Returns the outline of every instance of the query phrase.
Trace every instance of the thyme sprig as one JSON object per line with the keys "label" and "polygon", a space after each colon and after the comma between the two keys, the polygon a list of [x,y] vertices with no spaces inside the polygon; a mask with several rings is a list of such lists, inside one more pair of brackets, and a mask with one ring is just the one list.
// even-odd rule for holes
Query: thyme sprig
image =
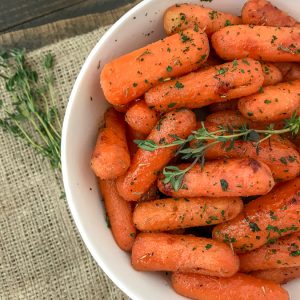
{"label": "thyme sprig", "polygon": [[4,81],[7,92],[11,95],[12,103],[10,109],[8,104],[4,108],[4,103],[1,101],[4,117],[0,121],[0,127],[5,131],[12,133],[13,135],[22,139],[36,151],[45,158],[49,159],[50,163],[53,168],[60,168],[61,164],[60,160],[61,126],[58,110],[56,106],[56,97],[53,86],[54,82],[53,70],[54,62],[54,57],[49,53],[44,57],[43,64],[44,76],[39,78],[38,73],[27,64],[24,50],[16,49],[18,50],[0,51],[0,76]]}
{"label": "thyme sprig", "polygon": [[[225,150],[229,151],[234,148],[235,141],[240,140],[252,142],[258,153],[259,151],[259,144],[268,139],[272,136],[287,133],[291,133],[295,135],[299,132],[300,126],[300,118],[295,112],[290,119],[285,120],[284,125],[282,129],[274,129],[274,124],[271,124],[264,129],[253,129],[245,124],[237,128],[234,128],[230,126],[218,126],[217,130],[210,132],[205,126],[204,122],[201,122],[201,127],[185,139],[183,139],[174,134],[169,135],[175,140],[173,142],[157,144],[152,140],[136,140],[134,141],[141,149],[152,152],[159,149],[177,146],[180,146],[175,155],[180,155],[182,159],[193,159],[192,163],[185,169],[180,169],[176,166],[166,166],[163,170],[164,180],[164,184],[170,183],[173,189],[177,191],[185,186],[182,185],[184,176],[187,172],[191,170],[194,165],[199,162],[203,166],[205,162],[205,151],[209,148],[217,144],[221,143]],[[189,145],[191,141],[193,141],[193,146]]]}

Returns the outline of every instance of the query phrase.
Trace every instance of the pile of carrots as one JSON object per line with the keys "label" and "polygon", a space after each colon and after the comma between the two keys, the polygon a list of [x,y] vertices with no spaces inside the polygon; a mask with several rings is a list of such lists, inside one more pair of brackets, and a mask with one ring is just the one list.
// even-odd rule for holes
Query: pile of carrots
{"label": "pile of carrots", "polygon": [[206,113],[205,126],[208,131],[215,131],[221,126],[264,128],[271,123],[282,129],[282,121],[300,112],[300,27],[297,21],[265,0],[250,0],[244,5],[241,17],[191,4],[176,5],[169,8],[164,14],[164,26],[167,37],[116,59],[106,64],[101,71],[100,81],[105,97],[112,106],[105,114],[105,127],[100,130],[91,161],[91,167],[99,179],[101,191],[114,238],[120,248],[131,253],[132,267],[139,271],[172,271],[172,285],[176,292],[189,298],[210,300],[221,299],[278,300],[289,299],[288,293],[279,285],[300,276],[300,171],[299,141],[296,137],[275,135],[261,143],[259,153],[250,141],[238,140],[230,150],[218,143],[205,151],[205,165],[196,164],[184,175],[183,183],[177,190],[164,180],[163,169],[171,163],[181,170],[190,165],[176,157],[179,146],[163,147],[151,152],[140,148],[133,141],[142,139],[162,146],[187,137],[200,127],[195,112],[202,108]]}

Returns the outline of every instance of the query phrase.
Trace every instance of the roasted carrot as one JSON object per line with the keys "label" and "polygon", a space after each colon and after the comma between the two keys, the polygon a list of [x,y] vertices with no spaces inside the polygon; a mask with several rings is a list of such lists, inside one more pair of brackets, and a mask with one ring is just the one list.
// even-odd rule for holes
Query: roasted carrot
{"label": "roasted carrot", "polygon": [[148,106],[152,107],[158,111],[167,111],[176,108],[184,107],[191,108],[199,108],[216,102],[220,102],[252,94],[258,91],[262,85],[264,79],[262,69],[260,63],[251,59],[245,59],[241,60],[237,60],[194,73],[191,73],[175,80],[171,80],[149,90],[145,95],[145,100]]}
{"label": "roasted carrot", "polygon": [[283,80],[283,76],[281,72],[274,64],[268,63],[261,63],[263,72],[264,78],[263,86],[275,85]]}
{"label": "roasted carrot", "polygon": [[136,230],[133,224],[132,213],[132,209],[130,204],[119,196],[117,192],[116,187],[115,180],[99,180],[99,184],[101,193],[102,193],[106,210],[113,235],[116,242],[121,249],[125,251],[130,251],[132,247],[136,234]]}
{"label": "roasted carrot", "polygon": [[248,57],[255,59],[273,62],[300,62],[300,28],[294,27],[289,28],[287,27],[253,26],[245,25],[236,25],[224,28],[213,34],[211,39],[212,45],[216,52],[222,59],[229,60]]}
{"label": "roasted carrot", "polygon": [[191,4],[177,4],[167,9],[164,16],[164,26],[165,32],[169,35],[191,27],[197,30],[202,29],[209,35],[218,30],[226,26],[237,24],[241,24],[242,22],[241,18],[227,13],[213,10],[213,9]]}
{"label": "roasted carrot", "polygon": [[[243,272],[248,272],[267,269],[286,267],[300,267],[300,232],[295,233],[281,238],[276,241],[269,244],[263,246],[248,253],[242,254],[240,256],[240,270]],[[280,232],[279,227],[271,228]]]}
{"label": "roasted carrot", "polygon": [[[174,156],[174,152],[177,148],[177,145],[173,147],[158,149],[152,152],[141,149],[139,149],[133,158],[131,165],[126,174],[117,180],[117,187],[120,194],[127,201],[138,201],[156,180],[159,172]],[[192,111],[185,109],[171,112],[162,117],[155,127],[152,130],[147,139],[152,141],[157,144],[167,142],[165,143],[170,143],[175,140],[174,134],[181,138],[186,138],[196,126],[196,120],[195,115]]]}
{"label": "roasted carrot", "polygon": [[124,120],[121,114],[116,111],[111,107],[105,114],[104,118],[105,120],[105,128],[100,130],[94,150],[92,155],[91,162],[91,167],[95,174],[102,179],[113,179],[126,173],[127,169],[129,168],[130,162],[130,157],[126,139],[125,124]]}
{"label": "roasted carrot", "polygon": [[113,105],[120,105],[125,104],[143,95],[150,88],[169,78],[180,76],[196,69],[207,60],[209,52],[209,46],[208,39],[205,33],[200,30],[189,29],[177,34],[176,34],[120,57],[106,64],[101,72],[100,81],[106,99]]}
{"label": "roasted carrot", "polygon": [[238,104],[238,108],[241,113],[247,118],[253,121],[264,122],[271,122],[278,121],[289,118],[293,115],[294,112],[299,110],[300,106],[300,80],[290,82],[282,83],[272,86],[265,87],[261,92],[246,97],[240,98]]}
{"label": "roasted carrot", "polygon": [[220,241],[224,241],[232,246],[237,253],[242,253],[256,249],[267,243],[270,244],[277,238],[287,235],[296,231],[300,230],[299,224],[300,214],[300,178],[295,179],[287,182],[276,187],[268,194],[258,198],[245,205],[244,211],[234,219],[225,223],[216,226],[213,231],[213,238]]}
{"label": "roasted carrot", "polygon": [[243,7],[242,12],[242,20],[244,24],[263,25],[267,26],[286,27],[292,27],[297,25],[297,21],[286,13],[279,9],[268,1],[264,0],[248,0]]}
{"label": "roasted carrot", "polygon": [[280,286],[268,280],[259,279],[245,274],[238,273],[229,278],[222,278],[200,275],[198,274],[172,273],[172,285],[176,292],[181,295],[192,299],[199,300],[255,300],[289,300],[288,293]]}
{"label": "roasted carrot", "polygon": [[[280,181],[286,181],[297,177],[300,173],[300,156],[297,150],[288,143],[282,141],[281,137],[273,136],[268,140],[262,141],[258,146],[254,143],[249,141],[237,140],[234,143],[234,147],[230,147],[230,142],[228,142],[224,145],[223,143],[216,144],[207,149],[204,156],[208,159],[240,158],[244,158],[244,157],[256,159],[268,165],[275,180]],[[210,133],[218,130],[218,124],[208,124],[206,121],[205,127]],[[234,126],[239,127],[243,124],[234,123],[234,119],[229,126]]]}
{"label": "roasted carrot", "polygon": [[243,203],[239,197],[208,198],[176,198],[162,199],[141,203],[136,206],[134,210],[133,218],[135,226],[141,231],[166,231],[183,228],[212,225],[221,223],[234,218],[236,216],[243,210]]}
{"label": "roasted carrot", "polygon": [[141,100],[131,106],[127,111],[125,115],[125,120],[131,128],[132,128],[136,131],[146,135],[148,135],[156,124],[159,119],[158,115],[155,111],[150,109],[143,100]]}
{"label": "roasted carrot", "polygon": [[[274,187],[274,181],[269,167],[265,164],[254,159],[229,159],[231,160],[210,161],[205,163],[203,167],[196,165],[184,175],[181,188],[177,191],[174,190],[170,183],[164,184],[164,176],[161,176],[158,182],[158,187],[162,193],[172,197],[194,197],[207,196],[214,197],[243,196],[260,195],[268,193]],[[190,164],[182,164],[177,167],[180,169],[186,169]]]}
{"label": "roasted carrot", "polygon": [[285,267],[278,269],[279,268],[274,269],[270,269],[255,271],[250,273],[250,275],[261,279],[265,279],[270,280],[278,284],[284,284],[296,278],[300,278],[300,267]]}
{"label": "roasted carrot", "polygon": [[300,64],[298,63],[288,63],[290,62],[285,63],[281,62],[283,63],[278,62],[280,63],[276,63],[275,65],[281,72],[283,76],[283,81],[288,81],[299,80],[300,78]]}
{"label": "roasted carrot", "polygon": [[244,125],[248,125],[250,128],[254,128],[254,122],[252,122],[248,119],[243,116],[238,110],[227,110],[223,111],[219,111],[211,114],[206,117],[205,126],[206,127],[212,127],[210,123],[212,123],[216,125],[228,126],[235,127],[239,127]]}
{"label": "roasted carrot", "polygon": [[237,257],[226,244],[214,241],[211,239],[197,237],[190,235],[177,235],[162,233],[140,233],[133,244],[131,261],[134,268],[139,271],[176,271],[189,272],[224,277],[229,277],[236,273],[239,267],[239,262]]}
{"label": "roasted carrot", "polygon": [[210,112],[212,113],[229,110],[237,110],[238,99],[233,99],[235,100],[231,100],[224,102],[220,102],[214,103],[208,106]]}

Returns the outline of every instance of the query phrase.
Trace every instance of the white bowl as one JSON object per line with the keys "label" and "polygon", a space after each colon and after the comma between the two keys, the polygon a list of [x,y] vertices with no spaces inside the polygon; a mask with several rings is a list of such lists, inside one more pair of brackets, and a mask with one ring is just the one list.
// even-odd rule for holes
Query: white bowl
{"label": "white bowl", "polygon": [[[186,299],[174,293],[166,276],[162,273],[135,272],[130,263],[130,256],[119,249],[114,240],[110,231],[107,227],[105,220],[105,215],[96,179],[90,168],[90,158],[95,142],[99,126],[102,121],[104,113],[108,105],[104,97],[99,84],[99,74],[104,64],[121,55],[164,37],[163,26],[163,14],[166,8],[177,3],[189,2],[208,6],[215,9],[229,12],[239,15],[245,0],[214,0],[210,3],[197,0],[145,0],[136,6],[127,13],[109,29],[93,49],[83,66],[73,88],[68,105],[63,125],[62,140],[62,164],[64,185],[69,206],[74,219],[82,238],[92,255],[99,265],[118,287],[134,300],[149,300],[158,299],[169,300]],[[294,0],[270,0],[296,18],[300,19],[300,4]],[[292,300],[300,300],[300,278],[286,285]],[[100,60],[101,65],[99,69],[98,66]]]}

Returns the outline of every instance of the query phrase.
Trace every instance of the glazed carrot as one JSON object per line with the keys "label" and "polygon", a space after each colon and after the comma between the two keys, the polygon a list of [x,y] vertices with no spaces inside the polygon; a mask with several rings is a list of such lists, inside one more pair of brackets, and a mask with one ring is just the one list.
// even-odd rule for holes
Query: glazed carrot
{"label": "glazed carrot", "polygon": [[164,233],[140,233],[133,244],[131,261],[134,268],[139,271],[176,271],[189,272],[224,277],[230,277],[238,271],[239,265],[238,258],[226,244],[214,241],[211,239],[197,237],[190,235],[176,235]]}
{"label": "glazed carrot", "polygon": [[263,25],[267,26],[286,27],[292,27],[297,25],[297,21],[286,13],[279,9],[268,1],[264,0],[248,0],[243,7],[242,12],[242,19],[244,24]]}
{"label": "glazed carrot", "polygon": [[[275,180],[280,181],[286,181],[297,177],[300,173],[300,155],[295,147],[291,147],[290,143],[283,142],[281,138],[273,135],[269,140],[262,141],[257,148],[255,144],[249,141],[237,140],[234,143],[234,148],[230,147],[230,141],[224,145],[223,143],[216,144],[206,150],[205,155],[207,159],[241,158],[246,157],[256,159],[268,165]],[[205,122],[205,128],[210,132],[218,131],[218,125],[214,124],[210,125]],[[241,125],[233,121],[230,126],[235,126],[240,127]]]}
{"label": "glazed carrot", "polygon": [[130,204],[119,196],[117,192],[116,187],[115,180],[99,180],[99,184],[101,193],[102,193],[106,210],[113,235],[116,242],[121,249],[125,251],[130,251],[132,247],[136,234],[136,230],[133,224],[132,215],[132,209]]}
{"label": "glazed carrot", "polygon": [[158,111],[167,111],[176,108],[184,107],[191,108],[199,108],[216,102],[220,102],[252,94],[258,91],[262,85],[264,79],[262,69],[260,63],[251,59],[245,59],[241,60],[237,60],[194,73],[191,73],[175,80],[171,80],[149,90],[145,95],[145,100],[148,106],[152,107]]}
{"label": "glazed carrot", "polygon": [[[133,158],[131,165],[126,174],[117,180],[117,187],[120,194],[126,201],[138,201],[141,197],[150,187],[156,180],[159,172],[174,156],[174,152],[177,148],[177,146],[158,149],[152,152],[141,149],[139,149]],[[165,142],[170,143],[175,140],[174,136],[169,135],[175,134],[181,138],[185,138],[196,128],[196,122],[195,115],[192,111],[185,109],[171,112],[162,117],[155,127],[152,130],[147,139],[153,141],[157,144]]]}
{"label": "glazed carrot", "polygon": [[221,111],[232,110],[237,110],[238,99],[234,99],[229,101],[223,102],[214,103],[208,106],[210,112],[212,113]]}
{"label": "glazed carrot", "polygon": [[243,210],[243,203],[239,197],[208,198],[176,198],[162,199],[141,203],[136,206],[133,215],[134,225],[141,231],[167,231],[175,229],[211,225],[218,224],[234,218],[236,216]]}
{"label": "glazed carrot", "polygon": [[126,140],[125,123],[123,119],[122,115],[117,112],[111,107],[105,114],[104,118],[105,120],[105,128],[100,130],[94,150],[92,155],[91,162],[91,167],[95,174],[102,179],[113,179],[126,173],[127,169],[129,168],[130,162],[130,157]]}
{"label": "glazed carrot", "polygon": [[262,196],[245,205],[244,211],[234,219],[225,223],[217,225],[213,231],[213,238],[220,241],[224,241],[231,244],[237,253],[242,253],[256,249],[267,243],[272,243],[276,238],[287,235],[296,231],[300,230],[299,224],[300,214],[300,178],[297,178],[275,187],[269,194]]}
{"label": "glazed carrot", "polygon": [[159,120],[158,115],[155,111],[150,109],[143,100],[141,100],[131,106],[127,111],[125,115],[125,120],[129,125],[132,128],[136,131],[141,133],[147,135],[151,132],[152,128],[156,125],[157,121]]}
{"label": "glazed carrot", "polygon": [[250,275],[261,279],[265,279],[270,280],[278,284],[284,284],[296,278],[300,278],[300,267],[285,267],[283,268],[270,269],[255,271],[250,273]]}
{"label": "glazed carrot", "polygon": [[208,124],[211,123],[218,125],[228,126],[235,127],[239,127],[243,125],[247,125],[251,128],[253,128],[254,122],[252,122],[248,119],[241,115],[241,113],[237,110],[226,110],[224,111],[219,111],[211,114],[206,117],[205,123],[205,127],[212,127]]}
{"label": "glazed carrot", "polygon": [[198,5],[188,4],[177,4],[167,9],[164,16],[164,26],[165,32],[169,35],[178,32],[187,28],[203,29],[209,36],[214,32],[226,26],[237,24],[241,24],[242,22],[241,18],[224,12],[216,11],[210,8],[206,8]]}
{"label": "glazed carrot", "polygon": [[245,274],[238,273],[229,278],[220,278],[196,274],[174,273],[172,275],[172,285],[176,292],[181,295],[192,299],[199,300],[255,300],[288,300],[289,298],[288,293],[280,286],[268,280],[259,279]]}
{"label": "glazed carrot", "polygon": [[238,103],[238,108],[241,113],[247,118],[251,120],[260,122],[264,121],[269,122],[279,121],[285,119],[290,118],[294,112],[299,110],[300,106],[300,80],[290,82],[280,83],[274,86],[265,87],[260,93],[255,94],[245,97],[241,98]]}
{"label": "glazed carrot", "polygon": [[276,67],[280,70],[283,76],[283,81],[288,81],[299,80],[300,78],[300,64],[298,63],[275,63]]}
{"label": "glazed carrot", "polygon": [[274,64],[268,63],[261,63],[264,77],[264,81],[263,86],[275,85],[276,84],[282,81],[283,77],[281,72]]}
{"label": "glazed carrot", "polygon": [[245,25],[237,25],[224,28],[213,34],[211,40],[213,48],[222,59],[229,60],[240,58],[249,57],[255,59],[273,62],[295,62],[300,61],[300,28],[294,27],[289,28],[287,27],[253,26]]}
{"label": "glazed carrot", "polygon": [[[269,167],[265,164],[254,159],[248,159],[235,159],[206,162],[204,166],[196,165],[184,175],[181,188],[176,192],[169,183],[164,184],[164,177],[160,177],[158,181],[158,187],[161,192],[172,197],[192,197],[209,196],[214,197],[243,196],[260,195],[268,193],[274,185],[274,181]],[[190,164],[182,164],[177,167],[180,169],[186,169]]]}
{"label": "glazed carrot", "polygon": [[143,95],[150,88],[169,78],[180,76],[196,69],[204,63],[209,53],[209,46],[208,39],[205,33],[200,30],[196,31],[189,29],[178,33],[120,57],[106,64],[101,72],[100,81],[106,99],[113,105],[120,105],[125,104]]}
{"label": "glazed carrot", "polygon": [[[300,232],[295,233],[279,239],[275,242],[270,244],[265,245],[251,252],[240,255],[240,270],[243,272],[248,272],[267,269],[286,267],[300,267]],[[279,228],[275,228],[275,230],[279,231]]]}

